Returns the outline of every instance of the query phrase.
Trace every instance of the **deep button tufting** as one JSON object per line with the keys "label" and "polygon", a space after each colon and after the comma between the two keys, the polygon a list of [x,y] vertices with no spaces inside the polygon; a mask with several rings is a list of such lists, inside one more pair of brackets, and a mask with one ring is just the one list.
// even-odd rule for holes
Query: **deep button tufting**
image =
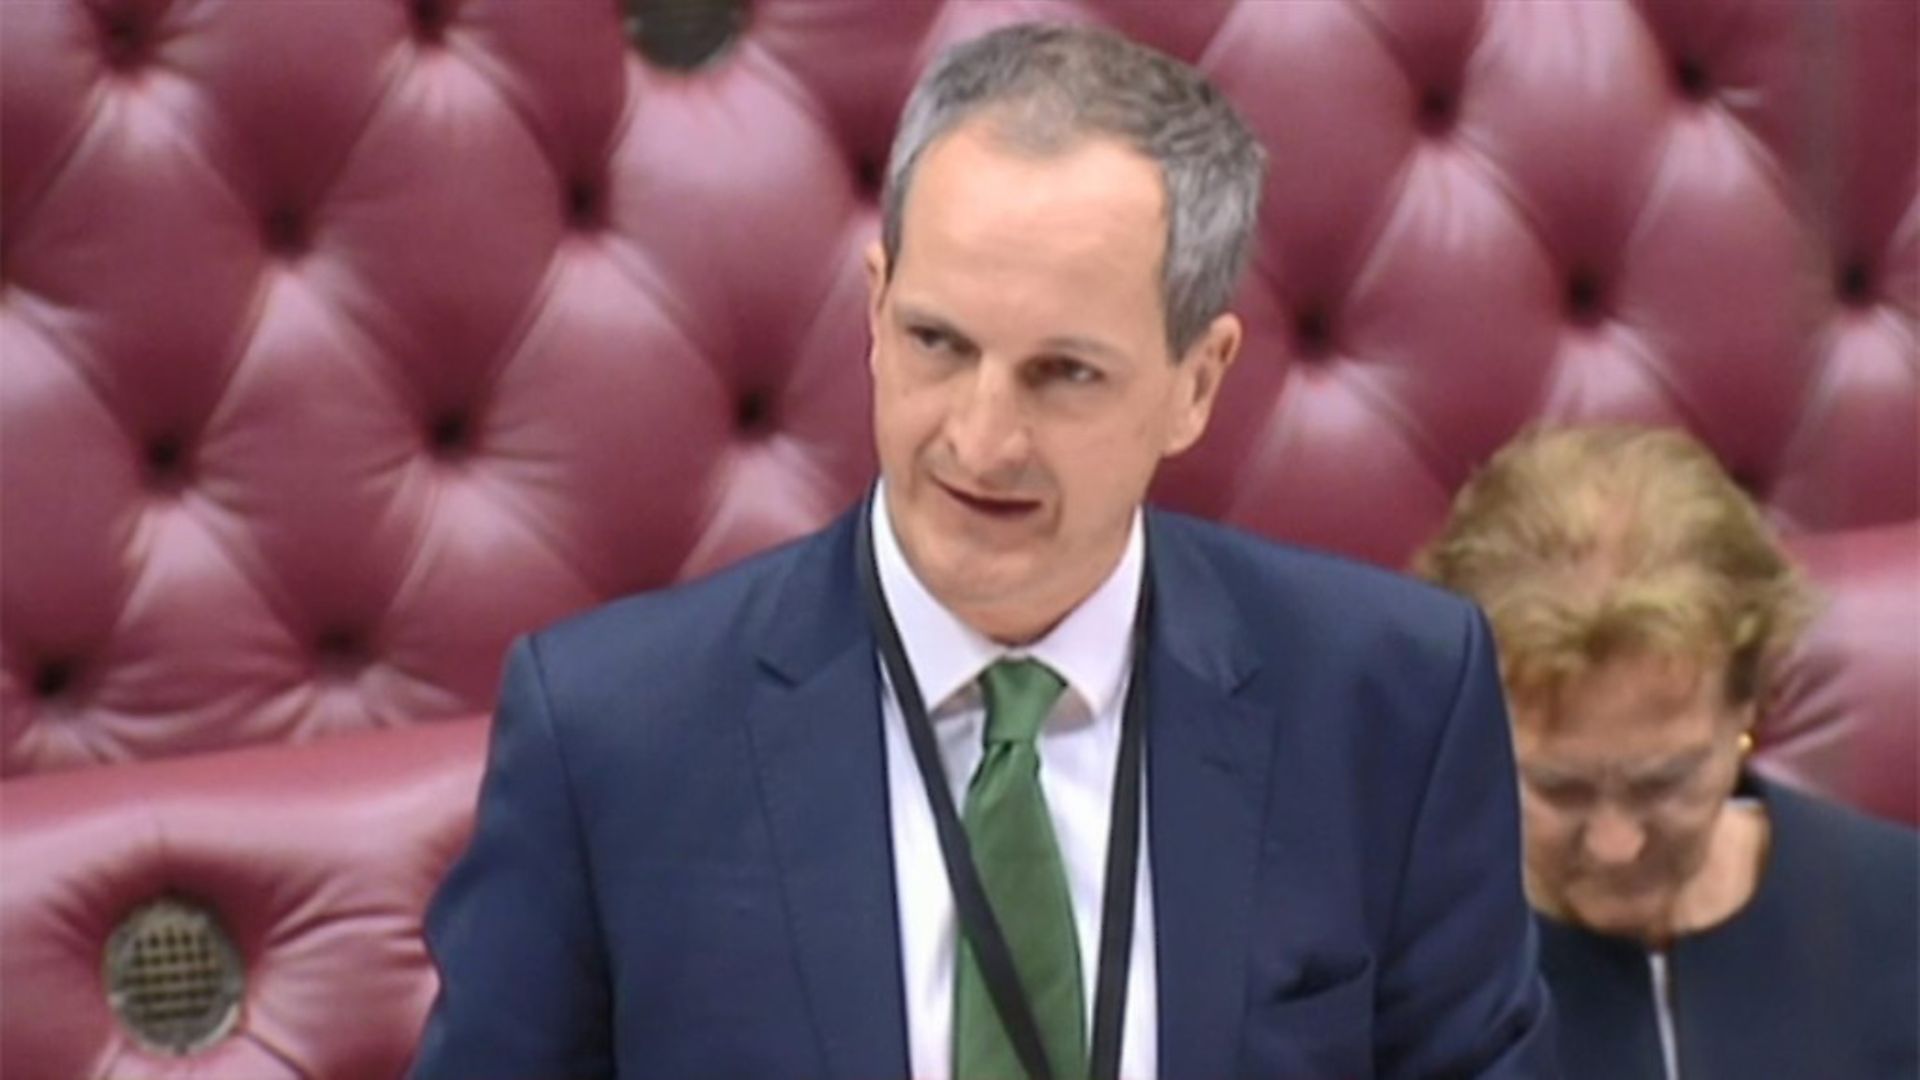
{"label": "deep button tufting", "polygon": [[[961,3],[716,4],[701,11],[750,16],[752,60],[686,78],[637,61],[618,33],[622,9],[658,35],[692,0],[602,0],[588,17],[492,17],[467,40],[463,0],[347,5],[317,21],[241,18],[248,5],[193,10],[150,0],[90,0],[84,22],[9,20],[28,122],[8,144],[9,185],[7,357],[99,383],[133,432],[95,424],[86,393],[0,395],[7,426],[48,461],[102,461],[136,479],[206,480],[216,417],[221,454],[222,530],[266,579],[331,589],[325,560],[368,564],[367,580],[462,581],[500,565],[545,567],[547,539],[596,592],[664,584],[704,563],[689,552],[738,552],[819,522],[828,502],[867,479],[865,372],[843,361],[866,347],[855,252],[875,223],[854,182],[880,187],[891,123],[921,59],[975,28]],[[1890,303],[1892,230],[1913,184],[1899,157],[1913,102],[1787,78],[1754,58],[1803,44],[1804,20],[1765,5],[1717,33],[1663,5],[1487,6],[1482,38],[1406,38],[1396,59],[1367,34],[1325,36],[1345,8],[1236,1],[1180,30],[1093,0],[1073,8],[1202,61],[1274,152],[1267,200],[1241,297],[1252,362],[1168,503],[1394,563],[1438,514],[1432,500],[1386,498],[1364,516],[1266,512],[1353,460],[1352,425],[1315,410],[1346,408],[1425,453],[1368,448],[1383,486],[1429,492],[1454,479],[1440,464],[1476,457],[1552,400],[1560,418],[1685,416],[1743,459],[1782,463],[1773,506],[1812,532],[1904,519],[1913,496],[1855,462],[1914,459],[1887,350],[1913,321]],[[27,771],[365,725],[365,710],[248,721],[234,710],[257,667],[239,664],[219,679],[184,680],[137,743],[105,713],[82,740],[16,739],[9,761]],[[549,486],[513,467],[502,475],[538,488],[554,534],[465,547],[403,542],[450,513],[436,486],[361,482],[397,454],[452,471],[507,443],[552,454],[578,482]],[[10,579],[46,612],[96,577],[106,613],[123,566],[107,483],[83,521],[11,543],[53,569]],[[1720,94],[1735,80],[1778,99],[1755,118],[1831,120],[1853,151],[1814,163],[1767,121],[1739,155],[1711,152],[1732,128],[1670,125],[1682,83]],[[457,632],[423,678],[476,710],[488,703],[490,668],[508,634],[562,613],[544,579]],[[167,69],[168,95],[101,110],[57,62],[74,28],[98,77],[103,36],[162,60],[176,42],[194,62]],[[156,625],[199,625],[180,613],[252,595],[237,565],[206,589],[189,554],[202,522],[165,516],[151,570]],[[757,457],[805,508],[701,517],[717,448],[771,430],[799,452]],[[1290,362],[1313,370],[1357,354],[1406,367],[1277,410]],[[1875,314],[1814,350],[1778,311],[1833,309],[1843,295]],[[1635,364],[1615,364],[1608,334],[1560,348],[1557,331],[1617,319],[1629,305],[1644,334]],[[98,644],[163,670],[206,655],[167,636],[112,637]],[[62,482],[5,473],[21,512],[66,522]],[[1861,208],[1806,281],[1798,255],[1825,236],[1817,191]],[[386,53],[417,28],[462,46],[457,62],[393,66]],[[263,243],[325,265],[253,297]],[[41,337],[49,285],[107,332]],[[591,252],[546,271],[557,232],[600,217]],[[453,590],[410,593],[387,616],[396,628],[438,616]],[[1879,40],[1910,36],[1912,7],[1887,4],[1858,16]],[[1866,80],[1885,63],[1847,37],[1830,42]],[[655,463],[626,500],[604,494],[637,457]],[[428,404],[393,423],[391,386],[417,386]],[[1409,168],[1407,137],[1452,123]],[[161,433],[182,436],[186,453],[144,456]],[[1284,454],[1249,458],[1285,422]],[[1580,65],[1556,60],[1561,35],[1583,44]],[[388,611],[375,584],[350,612]],[[245,349],[237,379],[223,377],[230,342]],[[309,42],[319,22],[361,28]],[[1753,197],[1776,177],[1793,199]],[[148,116],[177,98],[208,105]],[[459,514],[505,512],[482,497]],[[1449,150],[1471,125],[1472,153]],[[252,253],[222,243],[238,228]]]}
{"label": "deep button tufting", "polygon": [[181,441],[176,436],[160,436],[148,443],[146,455],[149,468],[156,472],[171,472],[180,467],[184,454]]}
{"label": "deep button tufting", "polygon": [[877,198],[884,183],[884,165],[882,161],[869,156],[864,156],[855,162],[855,178],[860,191],[869,198]]}
{"label": "deep button tufting", "polygon": [[1712,82],[1703,65],[1696,60],[1682,57],[1674,63],[1674,80],[1679,91],[1685,98],[1695,101],[1704,101],[1714,92]]}
{"label": "deep button tufting", "polygon": [[265,247],[281,257],[292,258],[297,257],[306,251],[310,243],[310,236],[305,217],[293,208],[283,206],[275,209],[267,214],[263,227]]}
{"label": "deep button tufting", "polygon": [[135,11],[122,7],[102,14],[99,23],[103,50],[107,63],[116,70],[125,70],[136,66],[146,58],[149,44],[149,28]]}
{"label": "deep button tufting", "polygon": [[1457,101],[1455,95],[1439,88],[1429,88],[1420,95],[1417,111],[1417,124],[1421,131],[1431,136],[1444,135],[1452,129],[1456,118]]}
{"label": "deep button tufting", "polygon": [[64,659],[53,659],[41,662],[34,673],[33,682],[34,695],[42,699],[58,698],[71,690],[76,680],[76,666],[72,661]]}
{"label": "deep button tufting", "polygon": [[1841,301],[1850,306],[1867,306],[1873,302],[1875,289],[1872,270],[1864,260],[1855,259],[1845,262],[1840,268],[1837,276],[1836,291]]}
{"label": "deep button tufting", "polygon": [[189,455],[184,441],[176,435],[167,434],[152,438],[146,445],[144,455],[147,476],[150,484],[156,488],[169,491],[175,490],[185,483],[189,464]]}
{"label": "deep button tufting", "polygon": [[1301,309],[1295,316],[1293,330],[1294,351],[1297,357],[1308,360],[1326,359],[1333,351],[1333,336],[1330,318],[1324,308],[1312,306]]}
{"label": "deep button tufting", "polygon": [[629,34],[643,54],[654,63],[667,68],[690,70],[711,62],[727,50],[738,36],[745,19],[745,4],[740,0],[624,0]]}
{"label": "deep button tufting", "polygon": [[466,415],[458,412],[447,412],[436,417],[429,427],[427,435],[429,447],[434,456],[444,459],[463,455],[471,449],[472,433],[470,421]]}
{"label": "deep button tufting", "polygon": [[582,178],[575,178],[566,184],[564,214],[570,226],[579,230],[586,231],[598,229],[605,224],[605,207],[601,186]]}
{"label": "deep button tufting", "polygon": [[1568,318],[1577,325],[1593,327],[1603,321],[1606,311],[1604,292],[1597,276],[1590,271],[1578,270],[1568,276],[1565,292],[1565,307]]}
{"label": "deep button tufting", "polygon": [[410,15],[416,39],[423,44],[437,43],[443,39],[450,16],[451,0],[411,0]]}
{"label": "deep button tufting", "polygon": [[352,675],[365,665],[369,658],[365,637],[348,628],[336,627],[324,631],[316,637],[314,648],[316,664],[322,672],[344,677]]}
{"label": "deep button tufting", "polygon": [[755,392],[749,392],[741,396],[736,406],[736,430],[746,437],[760,437],[772,429],[772,405],[766,394]]}

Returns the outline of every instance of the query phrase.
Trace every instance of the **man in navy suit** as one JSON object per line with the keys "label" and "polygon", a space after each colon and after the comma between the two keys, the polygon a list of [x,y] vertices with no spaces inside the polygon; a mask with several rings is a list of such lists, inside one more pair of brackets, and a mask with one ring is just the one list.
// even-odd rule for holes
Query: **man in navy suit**
{"label": "man in navy suit", "polygon": [[1200,438],[1242,335],[1227,307],[1257,209],[1265,157],[1228,104],[1187,66],[1105,33],[1029,24],[995,32],[946,53],[913,92],[889,163],[882,238],[867,255],[880,481],[872,498],[818,534],[692,585],[624,600],[519,642],[510,657],[473,841],[431,906],[427,935],[443,979],[415,1076],[836,1077],[1529,1077],[1551,1075],[1551,1032],[1522,885],[1508,729],[1486,624],[1468,604],[1399,577],[1141,507],[1157,464]]}

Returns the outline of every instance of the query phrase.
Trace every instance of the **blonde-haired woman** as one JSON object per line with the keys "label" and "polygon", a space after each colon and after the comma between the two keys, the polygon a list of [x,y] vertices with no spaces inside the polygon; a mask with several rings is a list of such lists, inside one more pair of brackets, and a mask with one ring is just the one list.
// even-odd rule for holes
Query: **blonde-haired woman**
{"label": "blonde-haired woman", "polygon": [[1495,627],[1521,775],[1527,890],[1542,927],[1542,968],[1556,999],[1563,1062],[1568,1078],[1883,1078],[1920,1076],[1920,846],[1914,833],[1763,780],[1744,767],[1753,728],[1779,660],[1807,620],[1811,596],[1751,502],[1701,445],[1678,431],[1589,427],[1529,433],[1500,452],[1459,492],[1444,530],[1416,559],[1419,574],[1477,600]]}

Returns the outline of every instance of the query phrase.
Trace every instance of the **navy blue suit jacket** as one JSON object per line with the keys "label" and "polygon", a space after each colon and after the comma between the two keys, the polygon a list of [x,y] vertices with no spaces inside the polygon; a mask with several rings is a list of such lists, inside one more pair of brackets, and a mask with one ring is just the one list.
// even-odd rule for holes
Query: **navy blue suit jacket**
{"label": "navy blue suit jacket", "polygon": [[[414,1070],[417,1077],[904,1077],[909,1070],[875,643],[855,583],[855,511],[825,531],[697,583],[614,603],[518,643],[510,656],[472,842],[429,908],[426,931],[443,981]],[[1521,890],[1517,804],[1505,715],[1486,623],[1466,602],[1378,570],[1292,550],[1179,516],[1150,511],[1146,533],[1157,604],[1151,639],[1147,783],[1157,946],[1160,1075],[1168,1080],[1226,1077],[1551,1076],[1553,1049],[1533,927]]]}

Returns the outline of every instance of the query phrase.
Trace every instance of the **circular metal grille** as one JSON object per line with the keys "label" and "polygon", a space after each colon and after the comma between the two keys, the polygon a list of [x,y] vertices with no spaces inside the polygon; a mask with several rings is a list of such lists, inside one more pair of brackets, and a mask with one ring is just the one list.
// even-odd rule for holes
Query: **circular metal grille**
{"label": "circular metal grille", "polygon": [[742,0],[624,0],[628,36],[649,60],[664,67],[683,70],[695,69],[715,59],[734,41],[746,19],[746,3]]}
{"label": "circular metal grille", "polygon": [[120,1022],[143,1044],[166,1053],[183,1054],[203,1049],[228,1035],[238,1021],[244,980],[237,951],[209,909],[175,898],[166,898],[137,909],[115,930],[108,942],[104,962],[109,1001]]}

